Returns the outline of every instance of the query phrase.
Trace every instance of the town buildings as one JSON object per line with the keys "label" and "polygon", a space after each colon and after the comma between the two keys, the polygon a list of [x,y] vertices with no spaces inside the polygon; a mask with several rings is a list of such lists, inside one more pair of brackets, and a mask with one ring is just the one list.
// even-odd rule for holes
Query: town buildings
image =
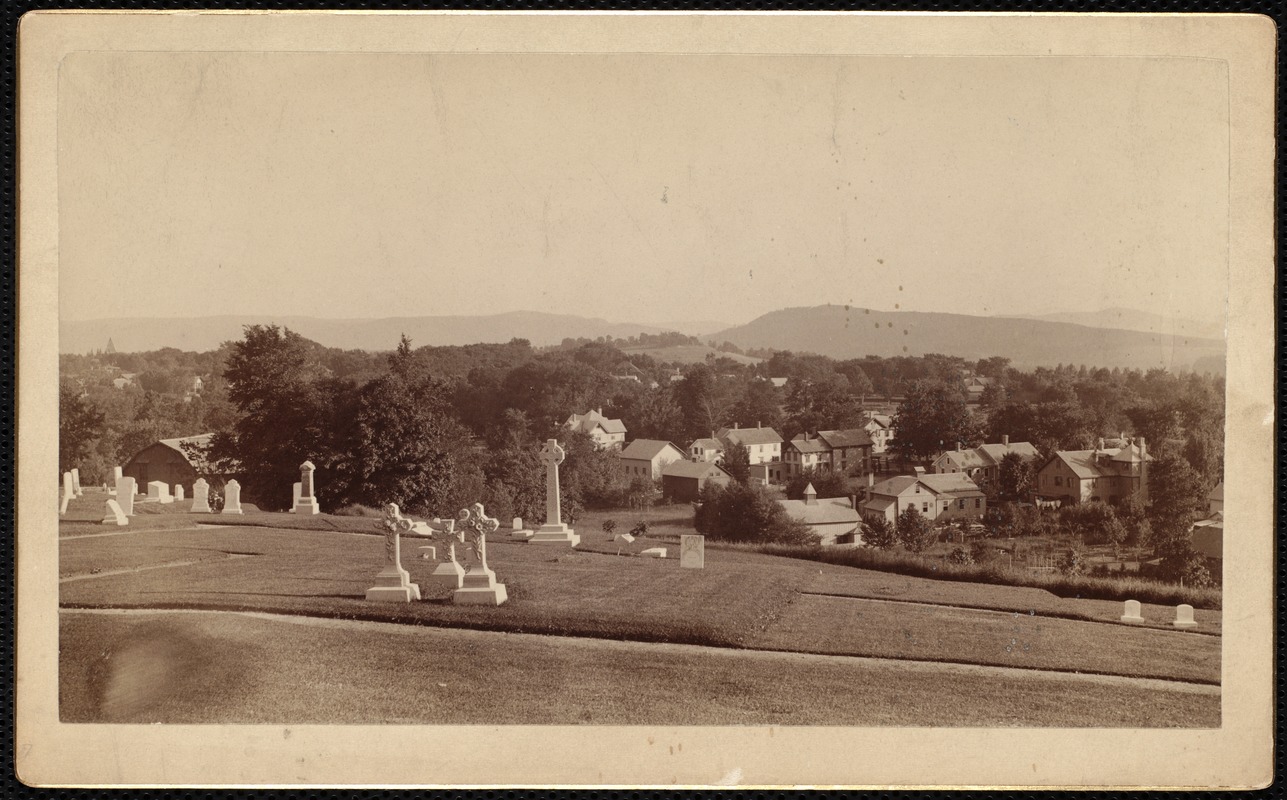
{"label": "town buildings", "polygon": [[909,507],[914,508],[929,521],[948,521],[960,517],[982,517],[986,510],[986,496],[965,473],[898,475],[876,484],[867,491],[867,498],[861,505],[863,517],[869,519],[882,517],[891,524],[896,524],[897,517]]}
{"label": "town buildings", "polygon": [[565,423],[565,427],[575,431],[586,433],[592,438],[599,449],[618,449],[623,448],[627,430],[620,419],[611,419],[604,416],[601,409],[596,409],[583,414],[572,414]]}
{"label": "town buildings", "polygon": [[932,464],[933,471],[940,474],[955,473],[965,473],[981,486],[995,485],[998,479],[1001,460],[1010,453],[1014,453],[1031,463],[1040,457],[1035,446],[1027,442],[1010,443],[1008,435],[1003,435],[1000,443],[986,444],[973,448],[965,449],[959,448],[942,453]]}
{"label": "town buildings", "polygon": [[1105,448],[1103,439],[1099,439],[1094,450],[1058,451],[1036,469],[1033,494],[1038,503],[1076,504],[1091,501],[1100,501],[1116,504],[1137,493],[1145,503],[1148,498],[1148,464],[1154,459],[1148,454],[1145,438],[1141,436],[1132,440],[1127,438],[1121,448]]}
{"label": "town buildings", "polygon": [[624,448],[619,455],[622,471],[627,480],[642,476],[654,480],[661,479],[663,468],[670,463],[686,460],[684,451],[669,441],[644,439],[636,439]]}
{"label": "town buildings", "polygon": [[756,428],[741,428],[735,423],[732,428],[725,427],[716,432],[715,438],[721,440],[726,450],[736,444],[744,446],[748,451],[750,463],[755,464],[767,463],[782,460],[782,438],[773,428],[762,427],[758,422]]}
{"label": "town buildings", "polygon": [[860,514],[854,507],[854,501],[848,497],[819,499],[811,483],[805,488],[803,500],[777,500],[790,517],[808,526],[812,532],[818,536],[822,545],[850,544],[857,545],[862,543]]}
{"label": "town buildings", "polygon": [[662,493],[664,497],[673,502],[691,502],[697,500],[702,489],[709,483],[726,486],[734,479],[716,463],[691,461],[672,461],[661,468]]}
{"label": "town buildings", "polygon": [[211,441],[212,432],[192,436],[160,440],[142,449],[126,462],[122,469],[122,475],[134,478],[138,487],[146,487],[149,482],[161,481],[171,486],[182,485],[190,492],[193,482],[199,477],[211,477],[209,467],[200,456],[189,453],[194,447],[197,453]]}

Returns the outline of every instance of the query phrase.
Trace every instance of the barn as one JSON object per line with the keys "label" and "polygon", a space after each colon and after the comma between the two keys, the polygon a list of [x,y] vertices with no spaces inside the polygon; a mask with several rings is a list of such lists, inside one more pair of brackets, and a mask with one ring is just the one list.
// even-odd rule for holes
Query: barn
{"label": "barn", "polygon": [[708,482],[726,485],[732,481],[731,476],[717,464],[709,462],[675,461],[664,466],[662,470],[662,488],[664,496],[674,502],[691,502],[697,500],[702,489]]}
{"label": "barn", "polygon": [[134,478],[139,489],[145,492],[148,482],[161,481],[171,486],[171,492],[175,485],[183,485],[190,497],[193,482],[200,476],[210,478],[208,468],[202,463],[194,461],[184,450],[185,443],[204,448],[214,434],[206,433],[193,436],[159,440],[136,453],[123,467],[122,471],[125,476]]}

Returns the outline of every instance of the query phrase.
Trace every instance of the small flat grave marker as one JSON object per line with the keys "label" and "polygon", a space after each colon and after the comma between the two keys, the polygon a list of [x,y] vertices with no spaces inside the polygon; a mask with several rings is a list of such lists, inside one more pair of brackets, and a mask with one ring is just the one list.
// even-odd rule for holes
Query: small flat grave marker
{"label": "small flat grave marker", "polygon": [[646,549],[640,552],[638,556],[659,558],[663,559],[667,557],[667,548],[655,547]]}

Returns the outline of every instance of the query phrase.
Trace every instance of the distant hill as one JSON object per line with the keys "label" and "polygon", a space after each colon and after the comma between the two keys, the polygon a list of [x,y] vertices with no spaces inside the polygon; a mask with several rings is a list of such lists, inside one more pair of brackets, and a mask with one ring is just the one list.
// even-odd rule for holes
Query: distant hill
{"label": "distant hill", "polygon": [[712,334],[710,339],[730,341],[742,348],[770,348],[815,353],[841,359],[874,355],[883,357],[937,353],[974,360],[992,356],[1009,357],[1015,367],[1026,369],[1063,363],[1103,367],[1189,369],[1223,371],[1224,344],[1223,340],[1175,336],[1030,319],[919,312],[888,312],[852,307],[830,305],[807,308],[792,308],[766,314],[747,324]]}
{"label": "distant hill", "polygon": [[1119,307],[1097,311],[1081,312],[1063,312],[1040,315],[1003,315],[1010,318],[1027,319],[1070,323],[1094,327],[1146,332],[1187,337],[1222,339],[1224,335],[1223,325],[1213,321],[1166,317],[1155,313]]}
{"label": "distant hill", "polygon": [[118,352],[139,352],[171,347],[187,351],[206,351],[218,348],[224,341],[241,339],[243,325],[272,323],[284,326],[322,345],[346,349],[393,350],[403,332],[411,338],[414,346],[470,344],[484,342],[506,342],[513,338],[526,338],[536,347],[558,344],[565,338],[630,337],[643,333],[658,334],[666,330],[655,326],[539,312],[514,312],[487,316],[435,316],[374,319],[327,319],[299,316],[217,316],[181,319],[137,318],[61,322],[59,350],[64,353],[85,353],[104,348],[110,337]]}
{"label": "distant hill", "polygon": [[651,348],[622,348],[623,352],[628,355],[637,354],[647,355],[660,363],[669,362],[686,364],[699,363],[704,363],[708,354],[727,357],[739,363],[746,364],[757,364],[763,359],[727,352],[722,352],[705,345],[678,345],[669,347]]}

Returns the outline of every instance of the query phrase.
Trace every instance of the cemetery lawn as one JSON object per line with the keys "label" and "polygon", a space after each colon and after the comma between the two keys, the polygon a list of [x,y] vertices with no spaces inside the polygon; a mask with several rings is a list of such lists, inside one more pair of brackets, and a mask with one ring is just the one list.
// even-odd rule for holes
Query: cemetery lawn
{"label": "cemetery lawn", "polygon": [[[238,518],[187,514],[186,527],[157,530],[129,527],[97,526],[110,535],[60,539],[61,602],[64,607],[247,611],[436,627],[754,650],[885,658],[925,664],[965,664],[1149,678],[1216,686],[1220,679],[1219,611],[1198,611],[1198,632],[1172,630],[1173,608],[1145,606],[1143,628],[1118,623],[1119,603],[1058,598],[1042,590],[929,580],[737,550],[707,549],[705,570],[680,570],[674,542],[642,540],[619,546],[600,530],[581,528],[582,546],[575,550],[510,541],[502,533],[488,544],[489,563],[508,588],[509,602],[498,608],[451,605],[427,580],[435,562],[418,558],[423,539],[403,538],[403,562],[427,600],[410,604],[369,603],[363,597],[383,563],[383,541],[370,518],[247,514],[230,527],[196,526],[196,521],[222,524]],[[671,548],[667,560],[633,557],[629,554],[657,544]],[[246,526],[252,523],[317,526],[313,531]],[[336,531],[345,525],[366,533]]]}
{"label": "cemetery lawn", "polygon": [[839,657],[553,637],[308,618],[208,612],[65,612],[61,616],[60,716],[63,722],[326,724],[362,723],[417,724],[815,725],[1212,727],[1220,725],[1219,688],[1109,677],[1060,675],[985,667],[950,666]]}

